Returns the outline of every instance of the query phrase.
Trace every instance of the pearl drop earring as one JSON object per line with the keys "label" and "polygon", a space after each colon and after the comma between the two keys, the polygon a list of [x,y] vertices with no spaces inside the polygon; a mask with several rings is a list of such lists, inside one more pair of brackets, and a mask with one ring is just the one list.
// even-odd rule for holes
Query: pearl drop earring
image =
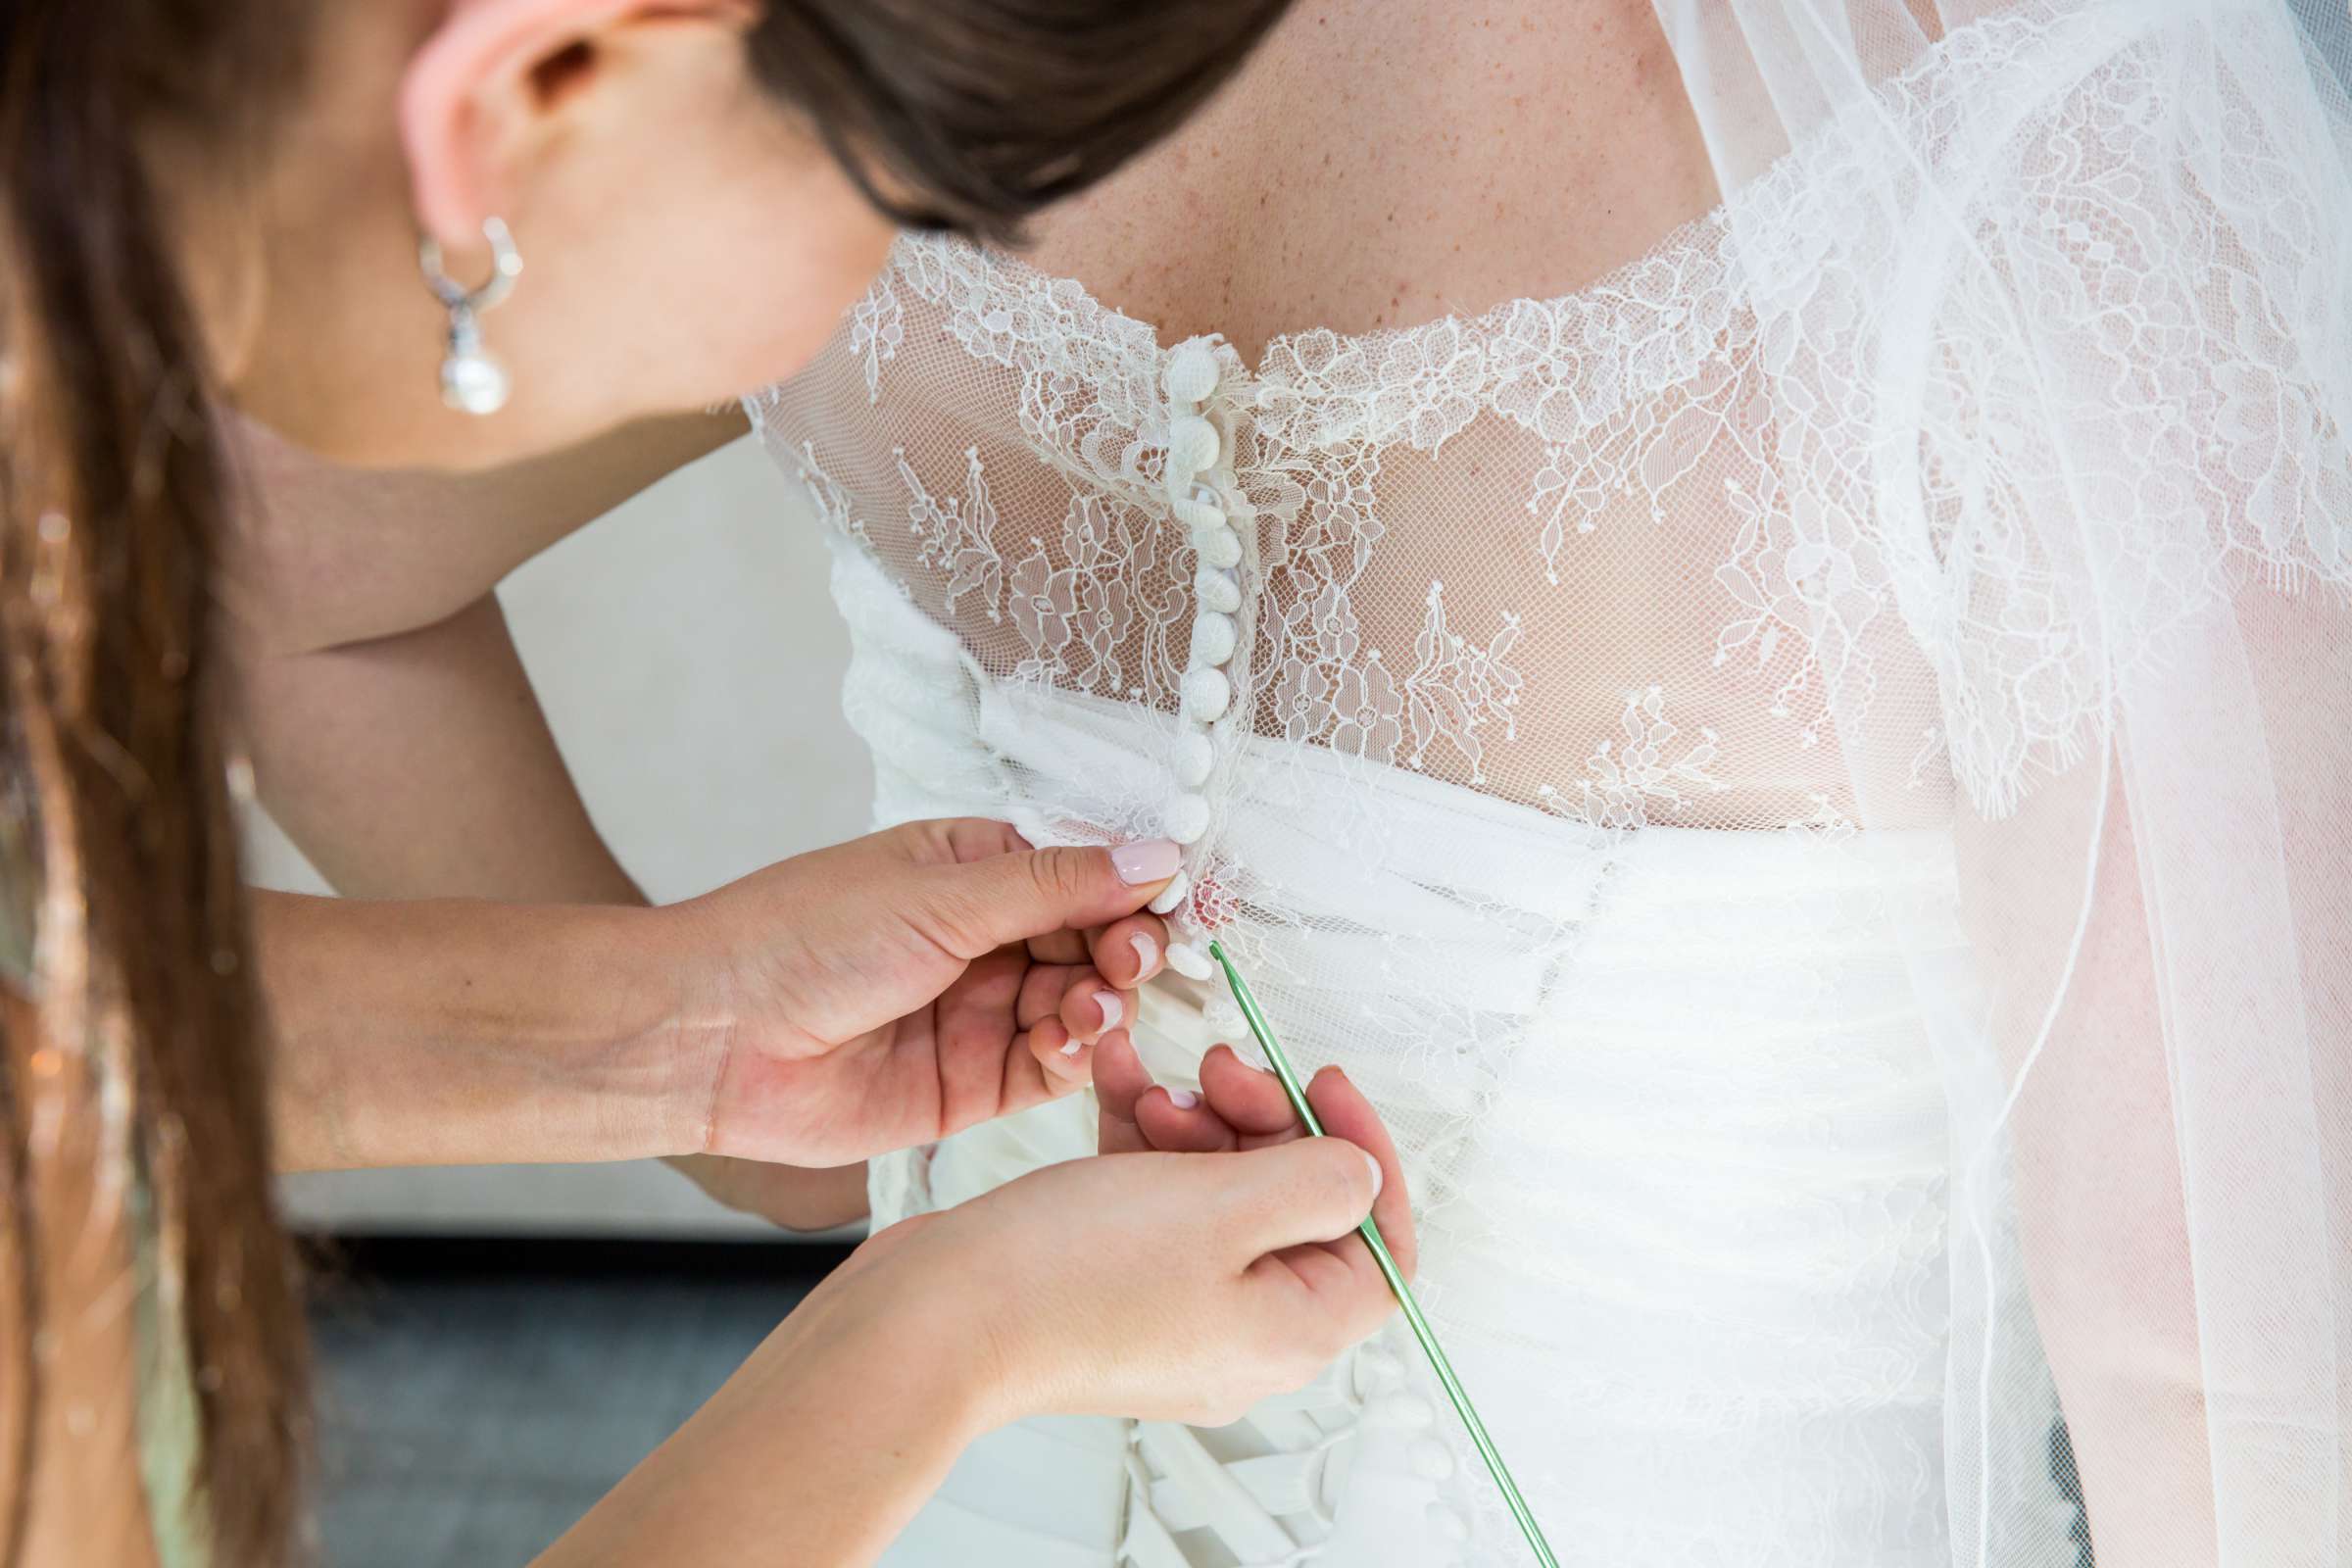
{"label": "pearl drop earring", "polygon": [[485,348],[479,318],[510,296],[524,264],[506,222],[495,217],[483,222],[483,233],[492,251],[493,270],[489,280],[477,288],[467,288],[448,276],[439,241],[428,234],[419,242],[419,266],[427,285],[449,314],[446,355],[439,372],[443,403],[455,410],[479,416],[494,415],[506,406],[512,391],[512,378],[502,363]]}

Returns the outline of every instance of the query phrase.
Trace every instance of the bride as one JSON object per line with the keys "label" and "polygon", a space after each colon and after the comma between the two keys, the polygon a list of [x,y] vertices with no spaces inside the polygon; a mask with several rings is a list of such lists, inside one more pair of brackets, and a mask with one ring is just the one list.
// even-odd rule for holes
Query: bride
{"label": "bride", "polygon": [[[1531,12],[1483,0],[1332,0],[1297,8],[1205,118],[1043,225],[1025,256],[909,235],[810,373],[747,400],[755,426],[822,516],[857,651],[846,699],[877,760],[877,819],[997,815],[1039,844],[1170,835],[1188,846],[1163,980],[1062,1008],[1081,1044],[1128,1022],[1144,1059],[1100,1052],[1101,1114],[1172,1147],[1229,1136],[1192,1098],[1211,1044],[1239,1037],[1202,952],[1220,939],[1303,1062],[1345,1061],[1406,1146],[1431,1316],[1563,1562],[1599,1565],[2322,1565],[2352,1552],[2345,1097],[2352,1014],[2345,862],[2352,607],[2352,28],[2334,0],[1592,0]],[[1408,1342],[1390,1337],[1231,1428],[1065,1420],[1009,1428],[974,1448],[889,1560],[903,1568],[1436,1568],[1530,1560]],[[361,888],[400,893],[420,847],[383,847],[365,802],[416,761],[306,782],[298,721],[317,659],[255,661],[288,728],[253,737],[265,784]],[[1096,1111],[1071,1101],[874,1166],[875,1223],[946,1205],[1096,1144]],[[631,895],[578,812],[496,811],[497,844],[427,846],[466,889],[559,899]],[[424,481],[398,517],[431,570],[489,580],[543,542],[500,494],[504,534]],[[428,621],[504,693],[520,682],[495,618],[430,595]],[[337,683],[365,677],[332,650],[400,614],[287,596]],[[500,782],[562,779],[544,733],[502,726]],[[838,1197],[780,1181],[748,1201],[812,1219]],[[266,586],[332,576],[276,559],[259,525],[251,567]],[[549,508],[626,486],[581,464]],[[626,470],[663,466],[715,437],[698,424]]]}
{"label": "bride", "polygon": [[[1166,979],[1146,991],[1134,1036],[1160,1088],[1132,1113],[1184,1137],[1196,1063],[1240,1024],[1208,979],[1211,936],[1237,955],[1295,1053],[1346,1063],[1409,1145],[1431,1314],[1563,1562],[1598,1564],[2323,1564],[2351,1551],[2344,1098],[2352,1004],[2343,880],[2352,635],[2352,142],[2339,12],[2261,0],[1598,0],[1556,8],[1337,0],[1294,11],[1231,92],[1171,143],[1053,216],[1026,257],[910,235],[813,371],[751,400],[758,431],[822,515],[857,651],[846,700],[878,763],[878,819],[1002,814],[1039,843],[1164,833],[1189,845]],[[889,1561],[904,1565],[1506,1565],[1531,1559],[1408,1342],[1391,1336],[1232,1429],[1068,1422],[1010,1429],[973,1451]],[[1094,1143],[1089,1113],[1067,1102],[876,1165],[875,1223],[954,1202]],[[1097,1082],[1123,1105],[1142,1081],[1106,1055]]]}

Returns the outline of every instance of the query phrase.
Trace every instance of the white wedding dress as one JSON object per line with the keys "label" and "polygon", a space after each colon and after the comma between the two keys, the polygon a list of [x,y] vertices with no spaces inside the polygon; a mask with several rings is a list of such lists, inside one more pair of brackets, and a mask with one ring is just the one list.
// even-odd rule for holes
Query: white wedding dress
{"label": "white wedding dress", "polygon": [[[1205,978],[1209,935],[1233,950],[1298,1057],[1346,1063],[1400,1135],[1421,1219],[1425,1303],[1563,1562],[1601,1568],[2065,1565],[2274,1567],[2352,1562],[2352,1284],[2343,1089],[2352,1044],[2345,830],[2352,784],[2352,163],[2339,11],[2270,0],[1659,0],[1725,193],[1721,207],[1577,294],[1378,334],[1294,333],[1249,364],[1215,337],[1176,344],[1016,261],[945,238],[909,237],[819,366],[748,406],[823,518],[856,652],[845,701],[876,756],[879,819],[996,814],[1042,843],[1171,835],[1188,844],[1170,978],[1146,996],[1138,1043],[1171,1082],[1240,1020]],[[886,1561],[909,1568],[1436,1568],[1532,1561],[1408,1340],[1393,1330],[1302,1392],[1219,1432],[1100,1419],[1026,1422],[978,1445]],[[956,1200],[1092,1145],[1092,1106],[1075,1100],[876,1163],[876,1223]]]}

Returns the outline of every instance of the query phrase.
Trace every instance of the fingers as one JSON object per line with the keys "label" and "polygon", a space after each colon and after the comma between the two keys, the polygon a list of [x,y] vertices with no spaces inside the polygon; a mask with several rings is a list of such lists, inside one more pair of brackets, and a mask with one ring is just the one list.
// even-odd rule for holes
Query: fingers
{"label": "fingers", "polygon": [[1087,933],[1062,929],[1030,939],[1027,944],[1028,953],[1035,961],[1052,965],[1073,966],[1091,962]]}
{"label": "fingers", "polygon": [[1275,1075],[1245,1064],[1232,1047],[1221,1044],[1210,1051],[1200,1068],[1202,1091],[1209,1106],[1245,1138],[1260,1140],[1304,1136],[1305,1131]]}
{"label": "fingers", "polygon": [[1242,1137],[1200,1097],[1191,1091],[1158,1088],[1147,1093],[1138,1103],[1136,1120],[1150,1147],[1166,1152],[1203,1153],[1240,1150]]}
{"label": "fingers", "polygon": [[1103,1035],[1093,1051],[1093,1080],[1099,1105],[1098,1144],[1101,1153],[1138,1152],[1152,1147],[1137,1122],[1137,1104],[1154,1086],[1126,1030],[1113,1030]]}
{"label": "fingers", "polygon": [[[928,1020],[941,1097],[941,1117],[949,1125],[960,1126],[998,1113],[1006,1057],[1019,1030],[1016,1021],[1027,970],[1025,957],[1019,950],[1008,947],[975,959],[940,997]],[[905,1021],[902,1028],[920,1032],[926,1021],[918,1014]]]}
{"label": "fingers", "polygon": [[1375,1182],[1374,1162],[1363,1150],[1337,1138],[1308,1138],[1235,1154],[1231,1162],[1232,1177],[1219,1190],[1218,1199],[1224,1209],[1217,1232],[1244,1260],[1297,1246],[1333,1241],[1350,1233],[1372,1211]]}
{"label": "fingers", "polygon": [[1307,1084],[1307,1098],[1328,1135],[1355,1146],[1379,1162],[1382,1172],[1381,1193],[1372,1214],[1385,1242],[1402,1272],[1410,1279],[1417,1260],[1417,1245],[1407,1188],[1394,1142],[1372,1105],[1340,1068],[1327,1066]]}
{"label": "fingers", "polygon": [[1204,1057],[1200,1071],[1200,1093],[1178,1090],[1139,1094],[1132,1117],[1150,1148],[1170,1152],[1199,1152],[1252,1149],[1306,1136],[1276,1076],[1244,1063],[1231,1046],[1218,1045]]}
{"label": "fingers", "polygon": [[1136,992],[1116,990],[1090,967],[1067,974],[1059,1003],[1057,1015],[1071,1036],[1092,1044],[1109,1029],[1134,1025],[1139,1003]]}
{"label": "fingers", "polygon": [[[1057,1098],[1089,1083],[1093,1067],[1093,1050],[1087,1042],[1072,1038],[1058,1017],[1049,1017],[1024,1034],[1021,1041],[1025,1051],[1008,1059],[1008,1072],[1013,1059],[1025,1056],[1036,1072],[1043,1092],[1038,1098]],[[1030,1102],[1011,1098],[1014,1081],[1008,1078],[1006,1110],[1025,1108]]]}
{"label": "fingers", "polygon": [[1218,1116],[1197,1092],[1155,1086],[1125,1029],[1106,1033],[1094,1050],[1094,1083],[1101,1111],[1098,1148],[1103,1153],[1152,1151],[1167,1152],[1215,1152],[1233,1151],[1242,1146],[1238,1132]]}
{"label": "fingers", "polygon": [[1176,872],[1181,851],[1170,841],[1150,841],[1111,848],[1059,848],[1004,852],[973,860],[921,867],[915,885],[916,906],[907,915],[938,944],[965,961],[1003,945],[1046,937],[1058,931],[1105,926],[1139,912]]}
{"label": "fingers", "polygon": [[1087,955],[1097,971],[1122,989],[1133,990],[1162,971],[1168,939],[1164,922],[1152,914],[1142,913],[1112,922],[1086,935]]}
{"label": "fingers", "polygon": [[1289,1331],[1312,1350],[1315,1361],[1324,1362],[1373,1335],[1396,1309],[1396,1299],[1360,1239],[1343,1245],[1302,1246],[1257,1259],[1246,1272],[1245,1282],[1256,1290],[1269,1317],[1288,1305],[1304,1319]]}
{"label": "fingers", "polygon": [[[1065,997],[1082,978],[1092,978],[1089,971],[1062,966],[1030,964],[1023,970],[1013,1016],[1014,1028],[1026,1030],[1049,1018],[1060,1018],[1063,1013]],[[1010,950],[1017,955],[1020,949]]]}

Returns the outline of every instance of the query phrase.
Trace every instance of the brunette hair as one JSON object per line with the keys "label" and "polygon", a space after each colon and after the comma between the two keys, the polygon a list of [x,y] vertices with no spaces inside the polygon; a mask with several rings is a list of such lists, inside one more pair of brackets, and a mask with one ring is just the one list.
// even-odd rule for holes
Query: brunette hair
{"label": "brunette hair", "polygon": [[777,0],[751,41],[756,68],[781,96],[799,105],[875,205],[903,222],[1011,240],[1033,213],[1101,179],[1189,117],[1225,79],[1287,8],[1286,0]]}
{"label": "brunette hair", "polygon": [[[41,1244],[37,1060],[67,1063],[108,1112],[123,1190],[140,1193],[166,1299],[176,1298],[201,1416],[196,1491],[215,1561],[259,1567],[291,1559],[308,1387],[300,1291],[271,1197],[266,1060],[231,823],[222,662],[215,648],[213,567],[228,517],[229,477],[200,336],[145,152],[162,137],[224,160],[251,154],[299,80],[314,0],[6,0],[0,7],[0,921],[37,924],[40,962],[21,986],[40,1017],[40,1041],[8,1040],[0,1095],[0,1285],[16,1297],[6,1370],[18,1474],[0,1477],[0,1568],[20,1560],[42,1401]],[[757,72],[803,114],[882,209],[906,220],[1007,237],[1037,209],[1102,176],[1177,123],[1224,80],[1283,9],[1286,0],[775,0],[750,37]]]}

